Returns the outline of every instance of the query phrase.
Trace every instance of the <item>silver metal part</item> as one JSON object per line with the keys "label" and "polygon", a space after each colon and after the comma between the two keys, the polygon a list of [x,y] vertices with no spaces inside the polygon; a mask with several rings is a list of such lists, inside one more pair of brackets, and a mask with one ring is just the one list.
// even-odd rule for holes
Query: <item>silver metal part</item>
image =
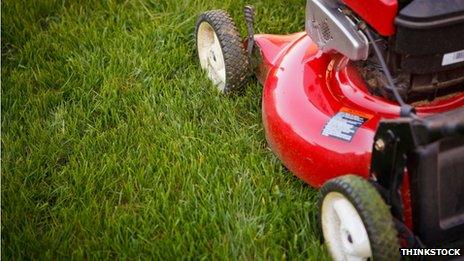
{"label": "silver metal part", "polygon": [[364,60],[368,58],[369,46],[368,41],[364,33],[359,30],[353,21],[344,14],[340,9],[341,5],[338,0],[307,0],[306,11],[306,19],[305,23],[306,31],[311,38],[319,47],[324,52],[328,52],[333,50],[343,54],[352,60]]}

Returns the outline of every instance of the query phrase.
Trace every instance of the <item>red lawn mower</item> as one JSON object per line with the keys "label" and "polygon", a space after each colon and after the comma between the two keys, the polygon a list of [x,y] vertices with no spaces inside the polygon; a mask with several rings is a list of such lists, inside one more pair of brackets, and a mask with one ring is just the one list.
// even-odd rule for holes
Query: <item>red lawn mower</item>
{"label": "red lawn mower", "polygon": [[325,241],[331,256],[336,260],[400,260],[400,248],[462,248],[464,244],[464,0],[307,0],[305,31],[289,35],[253,34],[254,9],[249,6],[245,7],[245,19],[248,30],[247,41],[242,41],[230,16],[223,10],[208,11],[200,15],[196,27],[196,41],[201,66],[218,89],[225,94],[242,89],[252,71],[263,85],[262,116],[268,144],[290,171],[313,187],[320,188],[320,223]]}

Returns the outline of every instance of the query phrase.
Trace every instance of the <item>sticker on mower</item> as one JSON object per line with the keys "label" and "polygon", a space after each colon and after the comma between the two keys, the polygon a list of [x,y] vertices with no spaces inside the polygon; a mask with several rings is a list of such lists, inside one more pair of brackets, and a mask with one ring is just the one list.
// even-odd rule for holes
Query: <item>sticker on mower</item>
{"label": "sticker on mower", "polygon": [[464,60],[464,50],[461,50],[459,51],[448,53],[443,56],[442,65],[443,66],[444,66],[456,63],[463,62]]}
{"label": "sticker on mower", "polygon": [[363,117],[349,113],[341,111],[339,112],[329,120],[322,131],[322,135],[325,136],[337,138],[346,141],[350,142],[358,129],[367,119]]}

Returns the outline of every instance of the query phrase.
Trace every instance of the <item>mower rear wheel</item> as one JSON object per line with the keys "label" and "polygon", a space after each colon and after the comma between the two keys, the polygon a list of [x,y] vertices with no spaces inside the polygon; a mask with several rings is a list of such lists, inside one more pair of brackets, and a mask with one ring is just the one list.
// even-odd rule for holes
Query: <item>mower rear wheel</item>
{"label": "mower rear wheel", "polygon": [[227,12],[223,10],[213,10],[201,14],[197,20],[196,29],[196,41],[198,54],[201,66],[206,72],[211,81],[215,84],[221,93],[228,93],[237,90],[244,86],[249,75],[249,63],[242,40],[233,21]]}
{"label": "mower rear wheel", "polygon": [[320,191],[320,197],[319,201],[320,211],[320,222],[324,238],[329,251],[334,260],[399,260],[399,245],[397,235],[389,209],[380,195],[372,185],[361,177],[353,175],[347,175],[330,180],[324,184]]}

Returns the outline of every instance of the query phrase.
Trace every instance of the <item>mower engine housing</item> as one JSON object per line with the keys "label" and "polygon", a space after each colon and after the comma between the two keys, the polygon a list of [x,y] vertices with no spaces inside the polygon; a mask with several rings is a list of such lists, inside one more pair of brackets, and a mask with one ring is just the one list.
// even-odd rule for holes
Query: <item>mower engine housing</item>
{"label": "mower engine housing", "polygon": [[341,53],[346,56],[351,60],[363,60],[367,59],[369,52],[369,46],[368,41],[364,33],[360,31],[352,20],[340,10],[340,3],[336,0],[307,0],[305,28],[308,34],[318,45],[323,52],[335,51]]}
{"label": "mower engine housing", "polygon": [[464,1],[460,0],[415,0],[401,10],[395,20],[397,27],[395,50],[401,55],[401,69],[406,72],[418,74],[434,73],[464,66]]}
{"label": "mower engine housing", "polygon": [[[373,27],[374,36],[377,43],[381,48],[398,90],[403,99],[409,102],[428,100],[432,100],[438,97],[458,92],[463,89],[464,75],[464,0],[403,0],[398,2],[399,10],[395,17],[391,17],[392,33],[387,35],[377,31],[378,27]],[[340,53],[356,63],[372,94],[394,99],[390,89],[385,88],[385,74],[382,69],[377,58],[370,52],[369,43],[364,33],[356,26],[362,19],[355,9],[352,9],[353,1],[332,0],[307,0],[305,28],[308,35],[318,46],[322,52],[327,53],[332,51]]]}

